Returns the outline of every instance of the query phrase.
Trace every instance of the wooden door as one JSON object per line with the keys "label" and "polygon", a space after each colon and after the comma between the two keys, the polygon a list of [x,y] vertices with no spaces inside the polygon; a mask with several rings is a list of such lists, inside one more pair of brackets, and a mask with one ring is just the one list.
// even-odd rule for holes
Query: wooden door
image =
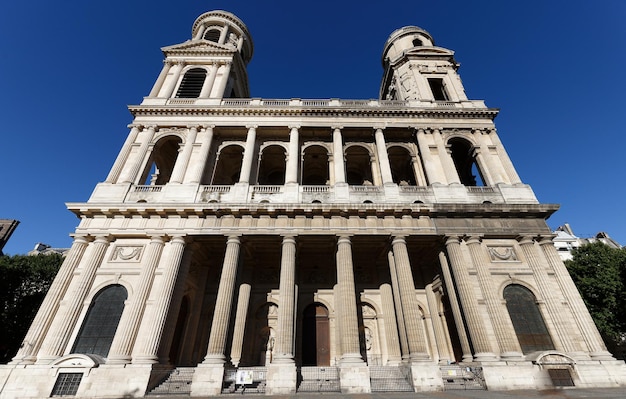
{"label": "wooden door", "polygon": [[320,304],[311,304],[305,309],[303,317],[302,354],[302,364],[305,366],[330,366],[330,337],[328,311],[326,307]]}

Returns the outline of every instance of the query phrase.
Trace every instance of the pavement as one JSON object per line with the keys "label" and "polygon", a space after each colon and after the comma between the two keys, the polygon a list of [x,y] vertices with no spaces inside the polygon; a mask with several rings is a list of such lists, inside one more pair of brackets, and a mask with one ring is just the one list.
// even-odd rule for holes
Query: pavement
{"label": "pavement", "polygon": [[[626,388],[564,388],[560,389],[530,390],[493,391],[473,390],[460,390],[436,392],[398,393],[347,394],[335,393],[298,393],[294,395],[235,394],[210,397],[194,397],[191,399],[207,399],[211,398],[230,399],[238,399],[246,397],[254,399],[288,399],[292,398],[299,399],[521,399],[584,399],[626,399]],[[189,396],[169,396],[150,396],[150,398],[175,399],[190,399]]]}

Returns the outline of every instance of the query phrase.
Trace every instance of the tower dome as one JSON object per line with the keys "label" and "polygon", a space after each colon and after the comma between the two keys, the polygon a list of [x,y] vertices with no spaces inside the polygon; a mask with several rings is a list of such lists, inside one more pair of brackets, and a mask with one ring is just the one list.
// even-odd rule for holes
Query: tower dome
{"label": "tower dome", "polygon": [[398,29],[391,33],[385,44],[382,56],[383,67],[385,66],[387,61],[395,59],[406,51],[416,47],[431,47],[435,45],[435,43],[431,35],[425,30],[416,26],[407,26],[402,28]]}
{"label": "tower dome", "polygon": [[222,45],[236,47],[246,65],[251,59],[253,54],[253,42],[247,28],[243,22],[233,14],[229,12],[221,10],[218,10],[205,13],[198,17],[194,23],[192,29],[192,36],[194,40],[204,39]]}

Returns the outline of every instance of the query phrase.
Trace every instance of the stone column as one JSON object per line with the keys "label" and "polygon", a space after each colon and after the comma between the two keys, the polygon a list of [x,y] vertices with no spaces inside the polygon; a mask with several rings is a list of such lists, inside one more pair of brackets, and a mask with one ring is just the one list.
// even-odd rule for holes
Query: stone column
{"label": "stone column", "polygon": [[226,359],[224,354],[229,322],[237,271],[240,246],[240,239],[236,236],[230,236],[227,241],[227,245],[222,270],[211,329],[208,346],[207,353],[203,363],[214,364],[224,364]]}
{"label": "stone column", "polygon": [[480,171],[480,177],[484,180],[483,182],[485,186],[492,186],[497,183],[492,174],[492,170],[495,169],[489,162],[490,157],[487,149],[485,154],[483,153],[483,149],[475,147],[472,151],[473,151],[473,156],[475,160],[477,166]]}
{"label": "stone column", "polygon": [[51,285],[24,339],[20,348],[10,364],[31,364],[35,362],[37,353],[44,339],[45,334],[55,317],[60,306],[61,301],[65,295],[70,284],[72,276],[79,264],[87,247],[88,243],[87,238],[80,236],[74,238],[72,246]]}
{"label": "stone column", "polygon": [[[437,164],[433,158],[431,151],[430,146],[427,142],[426,135],[424,129],[418,129],[417,131],[416,138],[419,149],[421,156],[424,161],[425,172],[428,180],[431,184],[440,184],[444,183],[444,177],[441,172],[437,167]],[[437,163],[441,166],[441,161]]]}
{"label": "stone column", "polygon": [[133,145],[136,140],[139,133],[139,125],[130,125],[127,127],[132,128],[120,152],[117,157],[115,162],[110,172],[105,181],[106,183],[110,183],[112,184],[116,183],[125,164],[127,160]]}
{"label": "stone column", "polygon": [[377,156],[371,153],[370,158],[370,163],[373,182],[374,187],[375,186],[379,186],[383,185],[383,182],[378,161],[377,160]]}
{"label": "stone column", "polygon": [[383,322],[385,334],[388,358],[387,365],[396,365],[400,364],[401,360],[400,344],[397,325],[397,321],[395,313],[392,289],[389,284],[382,284],[380,287],[381,299],[383,311]]}
{"label": "stone column", "polygon": [[241,359],[243,342],[244,336],[250,297],[251,288],[250,284],[244,284],[246,283],[240,285],[235,319],[235,323],[233,331],[233,336],[230,359],[231,357],[231,363],[237,368]]}
{"label": "stone column", "polygon": [[175,163],[170,180],[170,183],[182,183],[191,155],[195,141],[198,130],[198,126],[188,126],[188,133],[186,141],[181,150],[180,150]]}
{"label": "stone column", "polygon": [[454,184],[452,183],[460,184],[460,179],[455,166],[452,158],[443,140],[442,134],[439,129],[433,129],[432,133],[436,144],[438,149],[439,156],[447,182],[447,184]]}
{"label": "stone column", "polygon": [[163,85],[160,90],[158,96],[160,98],[168,98],[172,97],[174,89],[177,84],[182,70],[184,66],[184,61],[173,61],[174,64],[170,70],[172,72],[168,79],[166,78]]}
{"label": "stone column", "polygon": [[293,349],[294,333],[295,293],[295,275],[296,243],[295,238],[291,236],[284,236],[282,244],[282,250],[280,280],[279,290],[280,292],[280,300],[278,308],[277,332],[274,361],[278,363],[294,363],[294,353]]}
{"label": "stone column", "polygon": [[161,89],[167,75],[171,67],[172,63],[170,60],[166,60],[165,62],[164,60],[164,66],[157,79],[150,93],[149,92],[149,97],[156,97]]}
{"label": "stone column", "polygon": [[430,361],[427,348],[424,329],[415,290],[414,281],[409,258],[406,246],[406,242],[404,236],[397,236],[393,238],[392,245],[402,306],[411,362]]}
{"label": "stone column", "polygon": [[142,320],[146,304],[151,288],[164,245],[164,241],[163,237],[155,236],[151,240],[145,251],[142,262],[142,267],[139,277],[139,284],[134,291],[128,302],[131,302],[125,308],[123,312],[114,338],[110,348],[107,363],[110,364],[121,364],[130,363],[131,359],[131,354],[137,333]]}
{"label": "stone column", "polygon": [[498,151],[498,157],[504,168],[510,180],[511,184],[520,184],[522,183],[510,159],[495,130],[496,129],[490,129],[485,133],[490,136],[491,140],[496,147]]}
{"label": "stone column", "polygon": [[458,237],[448,237],[446,241],[446,247],[450,261],[456,284],[467,324],[468,329],[474,349],[474,360],[479,361],[492,361],[496,359],[490,340],[485,328],[482,317],[478,308],[478,302],[474,292],[474,288],[469,276],[466,264],[461,248]]}
{"label": "stone column", "polygon": [[390,272],[392,284],[392,289],[394,300],[399,337],[400,342],[401,354],[403,360],[409,360],[409,349],[403,312],[398,279],[393,252],[389,250],[388,255],[388,261],[390,268]]}
{"label": "stone column", "polygon": [[419,186],[427,186],[428,182],[425,175],[421,164],[419,155],[412,155],[411,157],[411,161],[413,170],[416,180],[416,184]]}
{"label": "stone column", "polygon": [[108,236],[97,236],[93,243],[89,246],[87,255],[83,257],[82,267],[79,268],[80,275],[76,277],[77,284],[73,288],[72,292],[66,292],[65,299],[63,302],[68,301],[65,306],[62,305],[53,320],[38,355],[37,363],[42,364],[47,364],[59,357],[63,355],[71,334],[76,324],[86,297],[92,286],[96,271],[101,264],[109,244],[111,238]]}
{"label": "stone column", "polygon": [[218,98],[223,98],[224,96],[224,92],[226,88],[229,79],[229,75],[231,67],[231,63],[232,62],[228,61],[224,63],[223,68],[223,72],[221,78],[217,83],[217,87],[212,91],[215,93],[215,97]]}
{"label": "stone column", "polygon": [[248,126],[248,132],[243,156],[241,173],[240,174],[239,183],[250,183],[250,178],[252,162],[254,157],[254,153],[256,136],[256,126]]}
{"label": "stone column", "polygon": [[299,149],[299,134],[298,127],[290,127],[290,136],[288,156],[287,159],[285,184],[289,184],[298,183],[298,162],[300,158]]}
{"label": "stone column", "polygon": [[551,336],[555,345],[555,349],[571,353],[577,351],[570,338],[572,332],[568,330],[561,311],[560,306],[557,306],[559,299],[557,299],[547,281],[548,275],[546,272],[546,268],[541,265],[535,243],[532,237],[529,236],[519,237],[519,243],[527,261],[535,276],[535,280],[543,301],[545,301],[547,311],[554,326],[555,330]]}
{"label": "stone column", "polygon": [[485,130],[477,129],[474,131],[474,135],[480,144],[480,155],[482,155],[482,159],[480,160],[483,171],[487,168],[490,181],[489,182],[491,186],[499,183],[508,183],[508,178],[506,180],[504,168],[501,163],[497,160],[495,156],[491,154],[489,143],[488,133]]}
{"label": "stone column", "polygon": [[144,162],[145,156],[155,134],[156,126],[152,125],[150,126],[144,127],[138,138],[141,142],[140,146],[135,156],[134,163],[121,172],[120,179],[122,183],[134,183],[138,178],[139,171]]}
{"label": "stone column", "polygon": [[382,178],[383,184],[393,184],[393,179],[385,141],[383,131],[380,127],[375,130],[375,136],[376,146]]}
{"label": "stone column", "polygon": [[207,98],[210,96],[215,80],[219,66],[216,62],[212,62],[209,74],[205,79],[202,86],[201,91],[198,98]]}
{"label": "stone column", "polygon": [[495,286],[488,268],[488,262],[482,247],[480,237],[473,236],[466,240],[469,249],[473,264],[477,273],[479,284],[485,301],[487,306],[497,342],[501,350],[500,356],[503,360],[508,359],[522,359],[523,357],[519,343],[516,338],[516,334],[509,316],[505,312],[505,306],[494,288]]}
{"label": "stone column", "polygon": [[462,352],[462,362],[473,362],[470,344],[467,336],[462,313],[457,298],[455,286],[452,279],[448,262],[444,253],[440,251],[439,255],[439,259],[445,284],[446,292],[448,296],[460,343]]}
{"label": "stone column", "polygon": [[448,346],[440,316],[439,304],[433,290],[432,284],[428,284],[425,289],[427,300],[435,337],[435,341],[439,355],[439,362],[445,364],[452,360],[451,355],[448,350]]}
{"label": "stone column", "polygon": [[180,236],[175,236],[170,240],[167,257],[162,264],[164,263],[162,281],[158,289],[158,295],[149,320],[142,320],[149,328],[150,334],[140,334],[143,338],[133,354],[133,363],[155,363],[159,362],[159,349],[161,345],[167,319],[170,311],[176,285],[178,279],[185,280],[189,269],[189,262],[182,262],[186,243],[184,237]]}
{"label": "stone column", "polygon": [[334,179],[335,185],[340,184],[346,184],[345,173],[343,143],[341,131],[341,127],[333,127],[333,150],[334,172]]}
{"label": "stone column", "polygon": [[185,176],[184,182],[195,184],[199,184],[202,179],[204,173],[212,142],[213,136],[213,130],[214,126],[208,126],[199,132],[201,145],[197,157],[188,170]]}
{"label": "stone column", "polygon": [[566,300],[570,307],[576,323],[587,345],[590,355],[593,360],[614,360],[613,356],[608,352],[595,324],[562,260],[560,258],[552,241],[551,237],[546,236],[541,238],[539,243],[550,266],[554,270],[556,278]]}
{"label": "stone column", "polygon": [[349,236],[339,236],[336,258],[337,265],[338,301],[337,309],[341,322],[341,364],[354,364],[361,365],[363,361],[360,351],[358,324],[352,257],[351,242]]}

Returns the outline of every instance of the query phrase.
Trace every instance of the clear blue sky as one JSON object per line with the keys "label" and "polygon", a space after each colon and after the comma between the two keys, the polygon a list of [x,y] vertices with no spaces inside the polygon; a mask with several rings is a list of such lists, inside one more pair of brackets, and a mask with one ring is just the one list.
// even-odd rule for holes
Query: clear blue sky
{"label": "clear blue sky", "polygon": [[4,1],[0,6],[0,158],[0,217],[22,221],[3,252],[10,254],[26,253],[39,241],[58,247],[69,247],[78,219],[66,209],[65,202],[86,202],[96,184],[104,180],[126,136],[132,118],[125,105],[138,104],[148,94],[162,66],[161,47],[189,40],[192,22],[203,12],[218,8],[233,12],[249,27],[256,49],[248,70],[252,96],[267,98],[377,98],[382,72],[380,57],[386,38],[394,29],[413,24],[428,30],[439,46],[454,49],[467,94],[472,99],[484,99],[488,106],[502,109],[495,122],[500,136],[523,181],[531,185],[542,203],[561,203],[561,209],[547,221],[552,229],[567,221],[579,236],[590,236],[602,230],[626,245],[626,215],[624,179],[626,94],[626,0],[431,1],[236,1],[164,0],[61,1]]}

